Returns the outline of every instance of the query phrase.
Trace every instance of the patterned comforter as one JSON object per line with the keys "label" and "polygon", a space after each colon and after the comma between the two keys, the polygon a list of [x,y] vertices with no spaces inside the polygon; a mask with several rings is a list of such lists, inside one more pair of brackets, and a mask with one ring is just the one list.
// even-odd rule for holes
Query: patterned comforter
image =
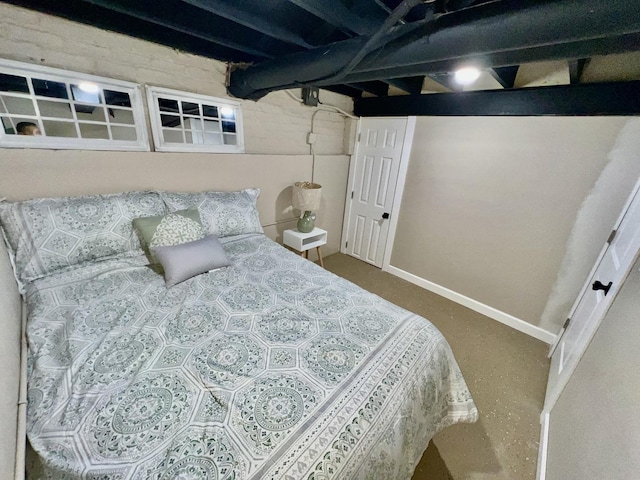
{"label": "patterned comforter", "polygon": [[28,366],[28,436],[44,467],[45,477],[107,479],[409,479],[434,433],[453,423],[475,421],[478,414],[447,342],[431,323],[370,293],[292,253],[260,234],[222,238],[233,266],[203,274],[167,290],[161,275],[145,265],[146,257],[101,261],[32,281],[27,290],[29,359]]}

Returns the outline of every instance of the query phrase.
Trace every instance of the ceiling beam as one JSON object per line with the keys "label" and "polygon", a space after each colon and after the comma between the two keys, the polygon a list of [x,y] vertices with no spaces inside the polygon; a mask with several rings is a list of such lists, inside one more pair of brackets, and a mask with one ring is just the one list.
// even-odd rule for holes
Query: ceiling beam
{"label": "ceiling beam", "polygon": [[578,59],[576,60],[570,60],[569,64],[570,84],[576,84],[580,83],[583,71],[585,66],[589,59]]}
{"label": "ceiling beam", "polygon": [[84,1],[122,14],[131,17],[164,27],[167,27],[173,30],[193,37],[202,40],[220,45],[235,50],[267,59],[273,58],[273,55],[263,50],[245,44],[241,44],[230,39],[217,35],[212,35],[207,32],[216,31],[210,27],[207,31],[202,30],[198,30],[197,26],[193,20],[182,22],[175,16],[162,15],[152,12],[153,8],[149,8],[139,3],[126,0],[124,4],[116,0],[82,0]]}
{"label": "ceiling beam", "polygon": [[386,83],[410,94],[419,94],[421,93],[424,80],[424,77],[420,76],[413,76],[415,77],[398,78],[385,80],[385,84]]}
{"label": "ceiling beam", "polygon": [[593,84],[568,85],[470,92],[444,93],[359,99],[354,102],[354,115],[365,117],[370,116],[584,116],[617,115],[640,115],[640,81]]}
{"label": "ceiling beam", "polygon": [[508,66],[504,67],[499,67],[487,70],[491,76],[504,88],[513,88],[515,83],[519,66]]}
{"label": "ceiling beam", "polygon": [[345,85],[333,85],[331,86],[323,87],[323,89],[327,90],[344,95],[350,97],[354,99],[361,98],[362,94],[362,91]]}
{"label": "ceiling beam", "polygon": [[7,3],[62,17],[74,21],[90,25],[94,27],[116,32],[164,45],[169,45],[174,48],[195,54],[224,61],[247,62],[254,62],[265,57],[259,57],[199,39],[193,36],[175,31],[168,27],[161,26],[133,17],[129,17],[108,9],[79,0],[52,1],[48,0],[2,0]]}
{"label": "ceiling beam", "polygon": [[344,85],[357,89],[365,92],[370,93],[379,97],[388,95],[388,84],[383,82],[365,82],[361,83],[348,83]]}
{"label": "ceiling beam", "polygon": [[245,8],[238,7],[236,3],[222,0],[180,0],[183,2],[236,23],[243,26],[254,30],[262,34],[284,42],[299,46],[308,49],[314,47],[301,37],[290,30],[274,23],[269,19],[253,14]]}
{"label": "ceiling beam", "polygon": [[373,33],[377,30],[378,26],[354,14],[341,2],[337,0],[286,0],[289,2],[301,8],[324,21],[347,33],[354,33],[358,35],[368,35]]}
{"label": "ceiling beam", "polygon": [[436,82],[448,90],[453,92],[462,90],[462,86],[455,81],[452,76],[447,73],[435,73],[426,75],[427,77]]}
{"label": "ceiling beam", "polygon": [[[335,74],[347,65],[366,43],[368,38],[358,37],[256,65],[232,74],[229,93],[241,98],[259,98],[269,92],[302,84],[321,86],[325,84],[358,82],[411,76],[450,71],[463,62],[477,61],[484,67],[511,66],[526,62],[572,58],[576,58],[575,49],[579,52],[613,53],[640,48],[640,3],[636,0],[619,0],[613,3],[596,0],[502,0],[438,16],[424,23],[414,22],[394,28],[394,40],[367,55],[344,78],[335,78]],[[594,55],[577,53],[579,57]]]}

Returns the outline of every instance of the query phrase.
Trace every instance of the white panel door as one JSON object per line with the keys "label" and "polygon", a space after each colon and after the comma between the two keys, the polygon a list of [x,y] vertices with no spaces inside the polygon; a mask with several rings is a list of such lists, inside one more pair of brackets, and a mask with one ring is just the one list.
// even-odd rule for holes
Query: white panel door
{"label": "white panel door", "polygon": [[355,163],[352,167],[351,191],[349,200],[346,253],[381,268],[389,229],[389,218],[393,203],[400,164],[407,121],[407,118],[362,118],[360,125],[359,139],[355,156]]}
{"label": "white panel door", "polygon": [[625,278],[628,274],[640,249],[640,193],[637,186],[627,206],[626,210],[616,227],[615,236],[605,247],[599,259],[573,308],[568,325],[553,352],[545,402],[545,411],[550,411],[557,400],[596,331]]}

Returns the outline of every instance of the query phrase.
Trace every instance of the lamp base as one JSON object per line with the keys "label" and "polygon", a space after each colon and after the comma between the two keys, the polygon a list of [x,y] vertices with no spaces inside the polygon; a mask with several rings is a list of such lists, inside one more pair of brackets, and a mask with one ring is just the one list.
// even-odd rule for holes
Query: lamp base
{"label": "lamp base", "polygon": [[304,233],[308,233],[312,231],[315,227],[315,223],[316,215],[310,211],[305,211],[303,216],[298,220],[297,224],[297,228],[300,232]]}

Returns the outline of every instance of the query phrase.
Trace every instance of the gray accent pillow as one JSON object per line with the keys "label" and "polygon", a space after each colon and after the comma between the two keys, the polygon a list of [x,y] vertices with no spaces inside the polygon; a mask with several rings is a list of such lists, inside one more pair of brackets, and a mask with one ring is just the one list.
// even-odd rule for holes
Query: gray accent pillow
{"label": "gray accent pillow", "polygon": [[167,289],[197,275],[216,269],[231,265],[223,248],[217,237],[210,235],[199,240],[172,246],[159,246],[150,248],[152,253],[162,266],[164,270],[165,281]]}

